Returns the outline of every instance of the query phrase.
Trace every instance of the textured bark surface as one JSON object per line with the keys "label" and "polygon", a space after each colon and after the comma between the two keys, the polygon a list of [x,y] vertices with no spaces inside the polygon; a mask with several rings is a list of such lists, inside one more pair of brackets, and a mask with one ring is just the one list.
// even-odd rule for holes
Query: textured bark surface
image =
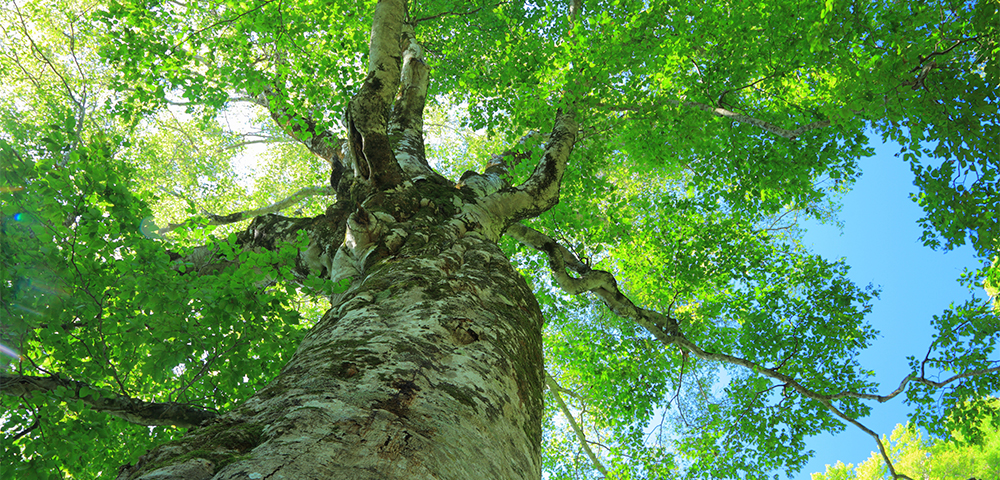
{"label": "textured bark surface", "polygon": [[[528,181],[516,187],[496,179],[455,184],[431,169],[425,157],[422,129],[429,73],[401,0],[380,0],[374,11],[367,78],[350,102],[345,117],[346,141],[330,133],[290,128],[285,131],[332,164],[330,187],[337,199],[322,216],[295,219],[274,215],[257,217],[237,239],[243,248],[273,250],[295,240],[304,230],[310,241],[291,268],[299,282],[314,274],[348,286],[345,292],[330,295],[332,308],[317,322],[279,376],[240,406],[177,441],[157,448],[120,470],[118,479],[412,479],[540,479],[543,370],[540,309],[531,290],[497,246],[501,236],[509,225],[545,210],[558,203],[559,185],[576,137],[577,126],[571,113],[558,114],[545,153]],[[291,110],[276,111],[266,94],[261,102],[281,125],[317,125],[310,118],[293,119]],[[213,269],[227,266],[213,252],[205,250],[202,263]],[[334,145],[344,145],[343,156],[332,153]],[[316,149],[315,138],[324,138],[324,149]]]}
{"label": "textured bark surface", "polygon": [[348,291],[334,296],[333,306],[312,330],[278,378],[235,411],[177,441],[150,452],[133,467],[123,467],[119,478],[167,479],[350,478],[538,479],[541,475],[540,456],[543,375],[540,309],[530,289],[497,246],[492,226],[477,222],[484,217],[471,192],[424,181],[374,196],[347,218],[346,240],[330,262],[331,278],[353,278]]}

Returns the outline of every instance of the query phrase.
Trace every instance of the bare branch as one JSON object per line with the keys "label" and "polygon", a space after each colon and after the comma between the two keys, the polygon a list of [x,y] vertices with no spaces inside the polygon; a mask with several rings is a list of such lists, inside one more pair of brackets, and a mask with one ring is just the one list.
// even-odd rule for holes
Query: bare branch
{"label": "bare branch", "polygon": [[10,440],[12,442],[20,438],[34,430],[40,425],[40,418],[37,412],[34,416],[34,420],[29,427],[14,435]]}
{"label": "bare branch", "polygon": [[[291,141],[280,137],[266,137],[259,140],[246,140],[225,146],[222,150],[232,150],[255,144],[268,144],[291,143]],[[252,135],[244,135],[245,138]]]}
{"label": "bare branch", "polygon": [[75,92],[66,79],[46,55],[42,51],[31,36],[22,14],[16,2],[12,2],[22,27],[22,32],[29,41],[32,50],[52,71],[59,79],[67,91],[69,99],[76,105],[78,109],[83,108],[78,100]]}
{"label": "bare branch", "polygon": [[[256,209],[237,212],[225,215],[218,215],[207,212],[203,212],[209,219],[209,225],[222,225],[234,223],[247,219],[278,212],[285,209],[306,198],[317,195],[334,195],[333,187],[328,186],[315,186],[311,187],[304,187],[289,196],[270,205]],[[163,235],[189,223],[190,222],[181,222],[179,223],[172,223],[158,230],[157,233]]]}
{"label": "bare branch", "polygon": [[[69,152],[75,149],[82,140],[81,134],[86,116],[86,104],[87,100],[86,83],[82,86],[83,92],[76,92],[63,74],[36,43],[30,34],[25,18],[16,2],[11,2],[21,25],[23,35],[28,39],[32,52],[56,75],[66,90],[67,96],[75,107],[73,139],[70,143],[70,147],[64,156],[61,165],[68,164]],[[71,54],[74,62],[76,62],[76,56],[73,47],[75,43],[71,42]],[[81,79],[84,79],[81,69]]]}
{"label": "bare branch", "polygon": [[0,392],[5,395],[22,397],[37,392],[41,394],[54,394],[58,388],[63,387],[69,393],[63,394],[72,398],[79,399],[96,411],[100,411],[135,424],[149,426],[174,426],[185,428],[203,425],[218,416],[216,412],[194,406],[172,402],[147,402],[96,388],[86,383],[63,378],[58,375],[52,375],[47,377],[19,375],[7,373],[0,373]]}
{"label": "bare branch", "polygon": [[553,378],[546,370],[545,375],[546,383],[553,395],[559,408],[570,424],[581,446],[589,458],[596,469],[606,478],[608,474],[607,470],[593,452],[585,435],[582,429],[578,424],[568,407],[560,395],[560,391],[565,391]]}
{"label": "bare branch", "polygon": [[[212,357],[201,361],[202,365],[200,369],[186,382],[173,389],[167,396],[168,399],[174,399],[178,398],[186,392],[189,388],[206,375],[218,359],[223,358],[223,356],[228,355],[234,350],[248,344],[248,341],[243,340],[235,342],[227,349],[223,352],[216,352]],[[193,358],[188,361],[194,362],[199,361]]]}
{"label": "bare branch", "polygon": [[[475,9],[464,12],[447,11],[434,15],[421,18],[413,21],[413,24],[416,25],[423,22],[440,18],[447,16],[466,16],[474,14],[486,7],[480,7]],[[510,2],[499,2],[490,6],[491,8],[495,8]]]}
{"label": "bare branch", "polygon": [[794,130],[788,130],[777,126],[771,123],[751,117],[747,115],[739,114],[726,109],[688,101],[683,103],[684,107],[695,108],[710,113],[716,116],[728,119],[739,123],[743,123],[755,126],[763,130],[790,140],[794,140],[806,132],[811,130],[829,127],[832,123],[828,121],[819,121],[804,125]]}
{"label": "bare branch", "polygon": [[[544,234],[521,224],[512,224],[506,232],[521,243],[546,253],[557,283],[562,288],[569,292],[578,293],[589,291],[596,295],[615,313],[621,317],[631,319],[648,330],[665,345],[674,344],[681,335],[679,325],[675,319],[652,310],[640,308],[620,292],[613,276],[609,272],[593,270],[586,264],[578,259],[573,253]],[[581,276],[577,279],[570,276],[566,271],[567,266]],[[586,291],[584,287],[592,287]]]}
{"label": "bare branch", "polygon": [[198,35],[207,30],[220,26],[229,24],[268,5],[277,0],[264,0],[264,1],[250,9],[243,12],[233,17],[228,18],[215,22],[197,30],[192,31],[184,35],[179,41],[175,43],[171,50],[178,49],[187,39]]}
{"label": "bare branch", "polygon": [[856,420],[839,410],[828,401],[820,401],[826,408],[842,419],[852,424],[872,437],[875,441],[884,462],[895,480],[902,479],[909,480],[913,480],[911,477],[897,472],[879,435]]}
{"label": "bare branch", "polygon": [[924,57],[919,57],[919,65],[911,70],[910,73],[927,68],[923,65],[935,56],[944,55],[948,53],[955,48],[965,43],[972,41],[979,41],[980,35],[971,37],[956,41],[952,46],[942,51],[935,51]]}
{"label": "bare branch", "polygon": [[[769,122],[755,118],[751,116],[737,113],[727,109],[690,101],[671,100],[664,100],[667,104],[700,110],[710,114],[736,122],[755,126],[765,131],[790,140],[794,140],[809,131],[829,127],[832,123],[828,121],[818,121],[807,124],[793,130],[786,129]],[[600,106],[613,110],[638,112],[648,108],[635,105],[607,105],[601,104]]]}

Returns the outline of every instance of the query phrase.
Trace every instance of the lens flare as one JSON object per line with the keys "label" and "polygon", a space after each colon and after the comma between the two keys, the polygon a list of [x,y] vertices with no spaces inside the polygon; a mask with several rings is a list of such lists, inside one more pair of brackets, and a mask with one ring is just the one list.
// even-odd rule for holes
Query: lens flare
{"label": "lens flare", "polygon": [[7,345],[0,344],[0,354],[9,356],[16,359],[22,359],[18,352],[6,346]]}

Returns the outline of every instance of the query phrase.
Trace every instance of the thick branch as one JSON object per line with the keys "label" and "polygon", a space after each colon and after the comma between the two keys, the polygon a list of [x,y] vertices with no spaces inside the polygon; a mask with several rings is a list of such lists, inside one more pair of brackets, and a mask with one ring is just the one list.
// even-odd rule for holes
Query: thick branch
{"label": "thick branch", "polygon": [[920,71],[916,77],[912,80],[903,81],[903,85],[911,86],[911,90],[918,90],[922,88],[926,89],[925,81],[930,72],[937,67],[937,63],[934,60],[920,67]]}
{"label": "thick branch", "polygon": [[558,203],[561,180],[566,168],[576,138],[578,126],[571,113],[558,112],[554,126],[544,153],[531,176],[521,185],[512,189],[505,189],[487,197],[487,207],[495,218],[508,225],[523,219],[536,216]]}
{"label": "thick branch", "polygon": [[388,133],[395,148],[395,158],[408,178],[429,177],[436,175],[426,161],[423,133],[423,118],[429,78],[429,69],[423,59],[423,48],[416,42],[411,25],[404,26],[403,42],[406,46],[403,56],[399,92],[394,105],[388,129]]}
{"label": "thick branch", "polygon": [[608,473],[606,469],[596,456],[591,449],[584,433],[561,396],[560,391],[563,390],[547,371],[545,373],[546,382],[555,399],[559,408],[570,424],[580,444],[596,469],[607,479]]}
{"label": "thick branch", "polygon": [[[544,234],[521,224],[512,224],[506,233],[521,243],[546,253],[558,285],[568,292],[575,293],[590,291],[599,297],[613,312],[622,317],[631,319],[648,330],[664,344],[672,344],[682,335],[675,319],[655,311],[641,308],[621,293],[614,278],[609,272],[593,270],[586,264],[578,259],[573,253]],[[567,266],[578,274],[580,278],[571,277],[566,271]]]}
{"label": "thick branch", "polygon": [[318,124],[311,116],[298,114],[285,107],[278,107],[274,98],[276,94],[270,90],[252,99],[254,103],[267,109],[272,119],[290,136],[304,145],[314,154],[325,160],[336,168],[336,164],[343,163],[343,145],[346,140],[339,138],[333,131],[320,129]]}
{"label": "thick branch", "polygon": [[556,117],[555,123],[546,150],[531,176],[518,189],[530,195],[535,199],[537,207],[544,211],[558,203],[561,181],[579,129],[572,112],[559,112]]}
{"label": "thick branch", "polygon": [[[223,225],[233,223],[267,214],[275,213],[285,209],[306,198],[317,195],[334,195],[333,188],[329,186],[313,187],[305,187],[297,191],[291,195],[270,205],[255,209],[221,215],[206,212],[202,212],[209,218],[209,225]],[[178,223],[173,223],[159,229],[157,233],[162,234],[170,232],[188,223],[189,222],[182,222]]]}
{"label": "thick branch", "polygon": [[532,130],[520,138],[516,146],[498,155],[493,155],[485,171],[485,174],[495,173],[501,176],[506,180],[510,179],[512,169],[530,157],[529,143],[544,134],[536,130]]}
{"label": "thick branch", "polygon": [[531,131],[520,139],[517,145],[500,154],[493,155],[488,165],[482,174],[472,171],[466,171],[456,186],[458,188],[470,188],[480,196],[488,196],[502,189],[510,186],[511,170],[517,165],[531,156],[528,146],[529,141],[541,135],[538,131]]}
{"label": "thick branch", "polygon": [[[503,228],[523,219],[534,217],[558,204],[561,181],[577,138],[579,128],[576,119],[577,100],[579,92],[589,91],[589,81],[582,68],[577,72],[579,81],[567,83],[564,87],[560,104],[564,106],[557,111],[553,128],[550,134],[548,145],[530,177],[521,185],[512,189],[505,189],[490,195],[483,204]],[[573,33],[574,29],[570,29],[568,35],[564,40],[571,49],[583,49],[581,39]],[[570,21],[574,26],[583,8],[570,7]],[[497,176],[487,181],[495,185],[502,185],[502,177]],[[572,1],[572,6],[580,7],[578,2]],[[572,84],[576,88],[567,88]]]}
{"label": "thick branch", "polygon": [[18,375],[0,372],[0,394],[22,397],[37,392],[44,394],[54,394],[59,387],[66,388],[66,393],[59,393],[59,399],[79,399],[96,411],[103,412],[135,424],[149,426],[174,426],[185,428],[203,425],[217,417],[216,412],[193,406],[171,402],[148,402],[104,391],[82,382],[66,379],[56,375],[45,377]]}
{"label": "thick branch", "polygon": [[290,218],[272,214],[255,218],[244,232],[238,234],[237,241],[245,248],[253,250],[263,250],[276,251],[284,244],[296,242],[300,230],[304,230],[308,233],[309,243],[305,250],[300,250],[293,269],[293,273],[297,279],[303,280],[310,275],[316,275],[322,278],[328,277],[336,251],[343,242],[345,237],[347,212],[347,202],[339,202],[332,206],[322,215],[310,218]]}
{"label": "thick branch", "polygon": [[368,73],[360,91],[349,102],[346,120],[349,133],[348,138],[355,174],[364,180],[374,183],[377,189],[391,189],[402,182],[402,171],[393,153],[387,131],[390,106],[399,84],[401,68],[401,53],[400,42],[406,9],[404,0],[381,0],[377,5],[374,14],[370,43]]}
{"label": "thick branch", "polygon": [[[324,278],[328,278],[334,256],[345,236],[348,202],[339,202],[331,206],[324,215],[308,218],[293,218],[270,214],[255,217],[244,231],[237,235],[236,242],[243,249],[251,251],[277,251],[284,245],[297,242],[299,232],[305,230],[310,241],[304,249],[300,249],[292,267],[292,272],[296,281],[305,286],[307,277],[314,275]],[[191,253],[185,256],[171,253],[171,259],[185,266],[185,271],[197,275],[212,274],[236,264],[209,247],[201,246],[193,249]]]}
{"label": "thick branch", "polygon": [[[684,336],[675,320],[660,313],[636,307],[630,300],[618,291],[616,281],[610,273],[591,269],[570,251],[542,233],[519,224],[513,224],[506,232],[521,243],[546,253],[558,286],[568,293],[576,294],[588,291],[596,293],[612,311],[622,317],[630,319],[642,326],[666,346],[674,345],[701,359],[741,366],[756,373],[777,381],[805,397],[817,401],[833,414],[857,427],[874,438],[885,462],[895,478],[910,478],[896,472],[879,436],[855,419],[842,412],[833,405],[833,401],[849,398],[886,402],[903,392],[907,383],[912,381],[938,388],[961,379],[999,372],[1000,367],[971,371],[956,375],[939,382],[910,374],[904,379],[896,390],[883,396],[846,390],[832,394],[822,394],[803,385],[793,377],[746,359],[727,354],[707,352]],[[579,278],[572,277],[566,271],[567,267],[579,274]]]}
{"label": "thick branch", "polygon": [[370,35],[368,76],[364,89],[369,89],[386,107],[390,105],[396,93],[401,69],[401,48],[400,43],[404,18],[406,14],[406,6],[404,0],[380,0],[377,5],[373,15],[372,31]]}

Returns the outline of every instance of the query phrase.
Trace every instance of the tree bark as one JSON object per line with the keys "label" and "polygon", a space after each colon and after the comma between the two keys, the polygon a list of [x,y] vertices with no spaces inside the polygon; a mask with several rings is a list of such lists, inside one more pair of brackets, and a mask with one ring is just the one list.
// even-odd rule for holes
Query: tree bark
{"label": "tree bark", "polygon": [[531,291],[499,249],[489,226],[460,220],[481,209],[470,191],[422,180],[391,193],[377,193],[348,217],[346,239],[331,262],[331,278],[353,278],[348,291],[334,296],[332,307],[311,331],[282,373],[269,385],[236,410],[188,434],[183,440],[160,447],[120,471],[119,479],[349,478],[354,479],[430,478],[459,479],[477,478],[538,479],[541,475],[540,456],[543,373],[540,309]]}
{"label": "tree bark", "polygon": [[292,267],[298,278],[317,274],[339,284],[349,279],[347,291],[330,295],[331,308],[312,329],[277,378],[236,409],[191,432],[181,440],[158,447],[119,471],[118,480],[213,479],[540,479],[543,372],[541,310],[531,290],[498,247],[499,238],[512,222],[540,213],[558,202],[559,184],[578,130],[571,114],[558,114],[546,153],[525,185],[490,189],[462,188],[431,170],[424,157],[422,122],[428,75],[411,27],[403,24],[405,5],[401,0],[381,0],[375,8],[367,78],[348,106],[345,158],[332,163],[349,167],[331,183],[337,198],[324,214],[311,219],[293,219],[272,215],[256,218],[238,240],[245,249],[274,249],[294,240],[301,229],[309,233],[310,243]]}

